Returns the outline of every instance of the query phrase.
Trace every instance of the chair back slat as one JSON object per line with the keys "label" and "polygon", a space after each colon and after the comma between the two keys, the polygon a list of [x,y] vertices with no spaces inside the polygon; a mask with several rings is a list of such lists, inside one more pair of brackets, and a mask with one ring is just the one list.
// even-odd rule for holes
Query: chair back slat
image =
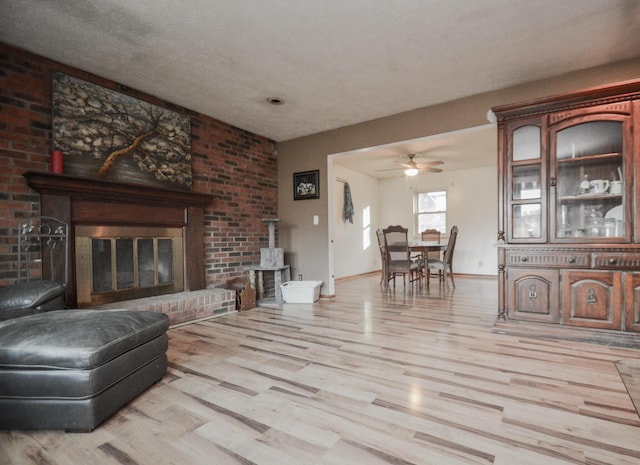
{"label": "chair back slat", "polygon": [[433,229],[427,229],[421,232],[421,240],[424,241],[429,241],[440,242],[441,236],[441,234],[439,230]]}
{"label": "chair back slat", "polygon": [[445,265],[451,265],[453,258],[457,238],[458,230],[458,226],[453,226],[450,232],[449,240],[448,241],[447,246],[444,252],[443,261]]}
{"label": "chair back slat", "polygon": [[383,230],[385,244],[385,248],[389,265],[389,271],[397,271],[406,270],[407,273],[410,268],[410,252],[408,242],[408,229],[401,226],[389,226]]}
{"label": "chair back slat", "polygon": [[[434,229],[427,229],[421,232],[421,241],[435,242],[439,243],[441,239],[441,231]],[[440,251],[433,252],[427,252],[425,259],[435,259],[440,258]]]}
{"label": "chair back slat", "polygon": [[387,265],[386,260],[387,262],[386,252],[384,244],[384,234],[382,229],[378,228],[376,231],[376,235],[378,243],[381,260],[381,275],[380,284],[384,284],[389,277],[387,270]]}

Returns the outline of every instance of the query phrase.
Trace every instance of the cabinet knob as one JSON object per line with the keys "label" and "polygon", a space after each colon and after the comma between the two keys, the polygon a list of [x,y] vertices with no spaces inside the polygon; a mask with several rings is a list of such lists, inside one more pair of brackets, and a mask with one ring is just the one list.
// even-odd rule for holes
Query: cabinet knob
{"label": "cabinet knob", "polygon": [[528,257],[524,256],[526,257],[521,257],[521,262],[528,262]]}
{"label": "cabinet knob", "polygon": [[617,263],[617,259],[612,257],[613,258],[609,258],[608,263],[611,265],[615,265]]}
{"label": "cabinet knob", "polygon": [[568,263],[573,264],[577,261],[576,260],[575,257],[571,257],[568,259]]}
{"label": "cabinet knob", "polygon": [[552,186],[556,186],[557,182],[556,184],[556,179],[555,177],[551,177],[550,180],[550,185]]}

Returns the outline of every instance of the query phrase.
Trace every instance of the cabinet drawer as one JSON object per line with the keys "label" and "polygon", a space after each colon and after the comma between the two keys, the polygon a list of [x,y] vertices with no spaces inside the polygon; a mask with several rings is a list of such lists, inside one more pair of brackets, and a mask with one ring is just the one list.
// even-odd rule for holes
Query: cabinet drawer
{"label": "cabinet drawer", "polygon": [[640,253],[630,253],[615,252],[611,253],[593,253],[592,266],[593,268],[608,269],[625,269],[640,270]]}
{"label": "cabinet drawer", "polygon": [[583,252],[574,253],[568,252],[537,252],[507,251],[507,265],[546,267],[559,267],[586,268],[590,267],[591,257],[589,253]]}

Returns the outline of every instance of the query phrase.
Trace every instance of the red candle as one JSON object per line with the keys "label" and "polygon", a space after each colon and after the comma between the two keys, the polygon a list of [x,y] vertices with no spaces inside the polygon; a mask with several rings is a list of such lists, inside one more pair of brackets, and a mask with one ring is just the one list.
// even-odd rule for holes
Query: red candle
{"label": "red candle", "polygon": [[62,151],[58,150],[53,150],[50,154],[50,170],[52,173],[63,174],[63,158]]}

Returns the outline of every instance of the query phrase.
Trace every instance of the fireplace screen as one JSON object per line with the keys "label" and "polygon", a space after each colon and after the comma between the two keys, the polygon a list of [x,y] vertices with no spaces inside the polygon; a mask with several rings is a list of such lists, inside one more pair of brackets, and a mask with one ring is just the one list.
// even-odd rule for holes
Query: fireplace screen
{"label": "fireplace screen", "polygon": [[182,229],[176,228],[99,227],[76,226],[76,269],[78,301],[78,306],[84,306],[183,291]]}

